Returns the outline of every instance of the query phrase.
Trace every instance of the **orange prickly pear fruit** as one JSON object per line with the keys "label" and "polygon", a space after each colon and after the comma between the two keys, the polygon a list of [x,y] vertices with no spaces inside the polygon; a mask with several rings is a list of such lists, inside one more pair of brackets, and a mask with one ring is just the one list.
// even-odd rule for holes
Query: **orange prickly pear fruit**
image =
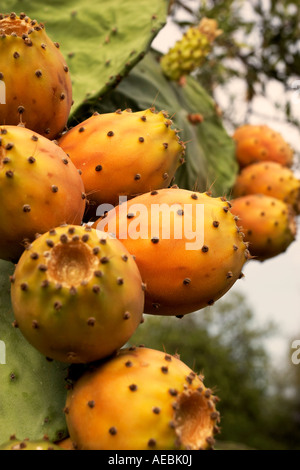
{"label": "orange prickly pear fruit", "polygon": [[97,221],[92,227],[115,233],[135,258],[145,285],[145,313],[163,315],[184,315],[212,304],[228,291],[240,276],[242,268],[248,257],[249,253],[230,210],[230,203],[223,197],[214,198],[204,193],[175,188],[156,190],[134,198],[110,211],[105,218]]}
{"label": "orange prickly pear fruit", "polygon": [[278,255],[286,251],[289,246],[295,239],[297,229],[296,228],[295,213],[291,207],[278,199],[260,194],[255,194],[237,198],[231,201],[232,207],[231,211],[239,218],[237,223],[245,235],[245,239],[249,244],[249,249],[252,256],[258,260],[263,261]]}
{"label": "orange prickly pear fruit", "polygon": [[266,125],[253,125],[247,124],[236,129],[233,135],[233,138],[236,143],[236,157],[241,168],[250,164],[262,161],[273,161],[285,166],[290,167],[293,163],[293,157],[294,153],[291,147],[283,138],[281,134],[275,131]]}
{"label": "orange prickly pear fruit", "polygon": [[59,225],[66,223],[80,224],[85,210],[86,202],[83,182],[76,168],[60,147],[48,139],[28,129],[17,126],[1,126],[0,131],[0,195],[1,199],[0,216],[1,223],[0,230],[0,258],[16,262],[24,250],[26,245],[35,239],[35,234],[41,234]]}
{"label": "orange prickly pear fruit", "polygon": [[0,80],[5,92],[5,102],[0,105],[0,124],[11,125],[17,125],[21,122],[28,128],[50,139],[54,139],[65,128],[69,115],[72,103],[72,85],[68,67],[57,43],[53,43],[47,34],[43,24],[38,24],[36,20],[32,20],[23,13],[18,16],[13,12],[9,15],[0,14]]}
{"label": "orange prickly pear fruit", "polygon": [[151,190],[169,186],[177,169],[183,162],[184,145],[180,141],[176,131],[171,128],[171,121],[164,112],[157,112],[153,109],[148,109],[144,111],[134,112],[128,110],[105,114],[95,114],[63,135],[59,141],[61,148],[68,154],[75,165],[81,172],[90,204],[97,206],[104,203],[118,205],[120,196],[132,197]]}
{"label": "orange prickly pear fruit", "polygon": [[73,446],[73,444],[70,438],[69,437],[62,440],[63,441],[56,442],[56,446],[57,446],[63,450],[75,450]]}
{"label": "orange prickly pear fruit", "polygon": [[142,319],[144,300],[141,277],[135,262],[121,242],[88,227],[67,225],[43,234],[22,255],[12,277],[11,297],[16,323],[27,340],[46,357],[68,363],[86,363],[95,361],[112,354],[126,343],[139,325]]}
{"label": "orange prickly pear fruit", "polygon": [[218,399],[203,383],[203,377],[198,376],[178,358],[159,351],[142,347],[131,347],[120,351],[117,356],[86,371],[75,383],[68,393],[65,410],[66,419],[71,439],[75,448],[81,450],[163,450],[184,449],[195,450],[211,448],[214,444],[214,433],[218,432],[219,414],[216,410],[215,404]]}
{"label": "orange prickly pear fruit", "polygon": [[233,190],[233,197],[236,198],[252,194],[262,194],[276,198],[288,204],[292,205],[296,213],[300,214],[300,181],[295,175],[292,170],[277,163],[273,162],[259,162],[250,165],[242,169],[236,180]]}

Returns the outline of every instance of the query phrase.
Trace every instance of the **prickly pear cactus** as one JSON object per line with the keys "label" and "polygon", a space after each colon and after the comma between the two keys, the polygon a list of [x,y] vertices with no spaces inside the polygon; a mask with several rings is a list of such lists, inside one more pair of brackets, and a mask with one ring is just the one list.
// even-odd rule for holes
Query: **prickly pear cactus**
{"label": "prickly pear cactus", "polygon": [[217,21],[213,19],[203,18],[198,26],[189,27],[180,40],[161,58],[160,63],[163,71],[167,78],[171,80],[178,80],[183,76],[188,75],[196,69],[200,67],[212,48],[212,42],[223,32],[218,27]]}
{"label": "prickly pear cactus", "polygon": [[151,192],[138,196],[108,212],[107,217],[95,223],[93,227],[115,233],[134,257],[139,268],[145,285],[145,313],[161,315],[184,315],[212,304],[228,291],[240,276],[249,253],[230,210],[231,204],[224,198],[214,198],[206,194],[184,190],[175,187]]}
{"label": "prickly pear cactus", "polygon": [[216,410],[215,404],[217,399],[203,383],[203,377],[199,376],[177,358],[157,350],[140,347],[131,347],[120,351],[118,356],[85,372],[69,391],[65,409],[69,432],[75,448],[82,450],[172,450],[176,449],[203,450],[211,448],[214,444],[214,434],[218,432],[219,414]]}
{"label": "prickly pear cactus", "polygon": [[112,354],[126,343],[139,325],[142,319],[144,303],[144,295],[141,277],[135,261],[120,241],[88,227],[74,226],[63,226],[42,235],[21,256],[12,279],[12,287],[11,292],[13,309],[16,321],[20,330],[31,344],[47,357],[68,363],[87,363],[101,359]]}
{"label": "prickly pear cactus", "polygon": [[183,157],[185,148],[172,124],[171,120],[166,112],[156,110],[152,108],[134,113],[129,109],[123,111],[119,110],[113,113],[97,114],[92,116],[63,135],[59,142],[62,149],[69,155],[71,160],[80,171],[88,198],[89,205],[97,206],[101,204],[118,204],[120,196],[132,197],[139,194],[169,186],[174,177],[176,170],[184,161]]}
{"label": "prickly pear cactus", "polygon": [[51,40],[46,32],[44,25],[30,18],[23,13],[18,16],[14,12],[9,15],[0,15],[0,78],[5,85],[5,103],[0,104],[0,124],[17,125],[21,122],[28,128],[50,139],[54,139],[66,126],[71,108],[72,102],[72,85],[69,70],[64,57],[59,49],[59,45]]}
{"label": "prickly pear cactus", "polygon": [[71,112],[78,112],[81,105],[85,100],[100,99],[110,89],[114,88],[120,81],[141,59],[149,48],[150,44],[158,32],[165,23],[167,15],[167,2],[163,0],[154,0],[150,2],[146,0],[128,0],[121,2],[117,0],[95,0],[91,2],[84,2],[80,0],[27,0],[2,0],[0,13],[21,12],[25,11],[27,15],[45,24],[50,37],[60,44],[61,50],[67,62],[72,80],[74,105]]}
{"label": "prickly pear cactus", "polygon": [[20,439],[41,440],[46,434],[52,442],[67,436],[67,432],[64,414],[62,412],[66,396],[66,379],[67,373],[65,365],[55,362],[49,362],[27,342],[20,331],[13,326],[14,318],[10,301],[10,285],[9,276],[13,274],[14,268],[13,264],[0,260],[0,336],[2,353],[0,367],[0,413],[1,417],[0,424],[0,442],[7,442],[10,436],[15,435]]}

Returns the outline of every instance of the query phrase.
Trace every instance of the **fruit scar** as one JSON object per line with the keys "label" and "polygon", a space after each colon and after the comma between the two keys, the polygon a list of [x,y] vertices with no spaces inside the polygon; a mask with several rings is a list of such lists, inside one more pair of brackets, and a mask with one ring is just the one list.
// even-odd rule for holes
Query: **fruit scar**
{"label": "fruit scar", "polygon": [[144,295],[141,277],[134,260],[119,240],[111,238],[104,233],[99,239],[99,233],[88,227],[67,225],[47,232],[34,241],[22,255],[11,278],[11,300],[16,324],[28,342],[48,358],[67,363],[86,363],[95,361],[112,354],[126,343],[142,321]]}

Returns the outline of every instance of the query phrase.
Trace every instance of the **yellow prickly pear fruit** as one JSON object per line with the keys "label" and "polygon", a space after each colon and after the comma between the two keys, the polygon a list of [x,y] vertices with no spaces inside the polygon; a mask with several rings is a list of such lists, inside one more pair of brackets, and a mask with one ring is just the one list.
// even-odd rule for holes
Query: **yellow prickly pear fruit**
{"label": "yellow prickly pear fruit", "polygon": [[0,196],[1,200],[0,213],[0,258],[16,262],[28,244],[35,239],[36,234],[41,234],[59,225],[67,223],[81,224],[86,205],[86,197],[82,180],[76,168],[61,148],[52,141],[28,129],[17,126],[1,126],[0,131]]}
{"label": "yellow prickly pear fruit", "polygon": [[17,125],[21,123],[28,128],[50,139],[54,139],[65,128],[69,115],[72,103],[72,86],[68,66],[59,48],[59,44],[53,42],[46,33],[44,25],[32,20],[23,13],[18,16],[14,13],[0,16],[0,77],[3,94],[5,99],[0,100],[0,124],[11,125]]}
{"label": "yellow prickly pear fruit", "polygon": [[163,315],[183,315],[211,305],[230,289],[240,275],[249,253],[230,210],[230,203],[223,197],[213,198],[207,194],[171,187],[173,188],[157,190],[136,197],[110,211],[105,218],[97,221],[92,227],[115,233],[134,257],[141,273],[145,288],[145,313]]}
{"label": "yellow prickly pear fruit", "polygon": [[236,180],[233,190],[233,197],[236,198],[252,194],[262,194],[276,198],[288,204],[292,205],[296,213],[300,214],[300,181],[295,175],[292,170],[277,163],[273,162],[259,162],[250,165],[242,169]]}
{"label": "yellow prickly pear fruit", "polygon": [[231,201],[232,206],[231,211],[240,219],[236,222],[245,235],[245,241],[249,243],[249,251],[254,258],[261,261],[271,258],[285,252],[290,245],[295,239],[297,229],[296,225],[295,214],[291,206],[275,198],[261,194],[254,194],[237,198]]}
{"label": "yellow prickly pear fruit", "polygon": [[202,450],[211,448],[214,444],[214,434],[218,432],[219,414],[216,410],[215,404],[218,400],[209,389],[204,386],[202,376],[198,376],[185,364],[177,358],[159,351],[142,347],[131,347],[120,351],[117,356],[85,372],[68,392],[65,411],[68,428],[74,447],[80,450],[171,450],[175,449]]}
{"label": "yellow prickly pear fruit", "polygon": [[95,214],[97,205],[105,203],[114,205],[119,203],[119,196],[132,197],[151,190],[169,186],[177,169],[183,162],[184,145],[180,141],[176,131],[171,128],[172,121],[168,118],[165,112],[156,112],[154,108],[136,112],[128,110],[111,113],[94,115],[69,131],[59,140],[59,145],[70,157],[76,167],[80,170],[87,194],[89,203],[95,206]]}
{"label": "yellow prickly pear fruit", "polygon": [[12,277],[11,299],[16,323],[24,336],[36,349],[49,358],[68,363],[86,363],[96,361],[112,354],[126,343],[142,321],[144,298],[141,276],[133,259],[121,242],[88,227],[68,225],[54,229],[40,236],[22,255]]}
{"label": "yellow prickly pear fruit", "polygon": [[0,446],[0,450],[10,450],[17,451],[21,450],[22,451],[27,450],[31,451],[35,450],[39,451],[44,450],[62,450],[60,447],[53,443],[52,443],[45,439],[41,440],[28,440],[30,439],[19,440],[13,436],[12,436],[10,440]]}
{"label": "yellow prickly pear fruit", "polygon": [[262,161],[271,161],[276,162],[284,166],[290,167],[293,163],[293,157],[294,153],[291,147],[283,138],[281,134],[275,131],[266,125],[255,125],[247,124],[236,129],[233,135],[233,138],[236,143],[236,158],[241,168],[242,168],[250,164]]}

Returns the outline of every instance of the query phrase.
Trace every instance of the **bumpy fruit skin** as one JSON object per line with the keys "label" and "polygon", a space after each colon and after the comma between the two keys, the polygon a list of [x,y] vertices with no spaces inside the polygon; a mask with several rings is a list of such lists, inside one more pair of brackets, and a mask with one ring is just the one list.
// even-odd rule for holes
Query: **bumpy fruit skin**
{"label": "bumpy fruit skin", "polygon": [[233,197],[236,198],[252,194],[262,194],[279,199],[284,202],[293,206],[294,210],[298,215],[300,212],[300,181],[295,175],[292,170],[274,162],[260,162],[248,166],[244,168],[237,177],[233,190]]}
{"label": "bumpy fruit skin", "polygon": [[239,218],[237,223],[245,235],[245,239],[249,244],[249,249],[252,257],[260,261],[266,260],[286,251],[290,244],[295,240],[296,232],[296,227],[295,214],[291,206],[275,198],[263,195],[257,194],[237,198],[231,201],[232,207],[231,211]]}
{"label": "bumpy fruit skin", "polygon": [[0,104],[0,124],[11,125],[18,125],[21,121],[28,128],[50,139],[54,139],[66,126],[72,103],[72,85],[68,67],[57,43],[53,43],[46,33],[44,25],[40,24],[23,14],[19,16],[14,13],[8,15],[0,15],[0,79],[5,85],[5,104]]}
{"label": "bumpy fruit skin", "polygon": [[17,261],[24,250],[26,244],[34,239],[36,234],[41,234],[63,223],[80,224],[84,214],[86,202],[83,182],[76,168],[60,147],[48,139],[22,127],[14,126],[1,126],[0,131],[0,196],[1,200],[0,215],[1,224],[0,229],[0,258],[6,260]]}
{"label": "bumpy fruit skin", "polygon": [[13,438],[9,441],[5,443],[0,446],[0,450],[31,450],[29,451],[36,450],[62,450],[59,446],[46,440],[35,441],[31,441],[27,439],[21,440],[15,439],[17,438]]}
{"label": "bumpy fruit skin", "polygon": [[68,363],[85,363],[94,361],[110,355],[125,344],[142,320],[144,297],[141,276],[133,259],[119,240],[111,238],[104,233],[100,234],[88,227],[78,226],[65,226],[56,228],[38,238],[22,255],[16,267],[12,280],[11,297],[16,323],[27,340],[38,350],[49,358]]}
{"label": "bumpy fruit skin", "polygon": [[128,110],[111,113],[94,115],[89,118],[63,135],[59,142],[63,150],[68,154],[75,165],[81,171],[89,202],[95,206],[106,203],[114,205],[119,203],[119,196],[131,197],[155,189],[167,187],[173,178],[177,169],[183,162],[184,144],[180,142],[176,131],[170,127],[172,122],[167,116],[165,112],[157,112],[153,109],[148,109],[144,111],[134,112]]}
{"label": "bumpy fruit skin", "polygon": [[214,443],[213,434],[218,431],[219,415],[214,406],[218,399],[203,384],[203,377],[197,376],[190,368],[177,358],[157,350],[140,347],[131,347],[120,351],[118,356],[84,373],[68,393],[65,410],[66,419],[71,439],[78,450],[162,450],[185,449],[195,450],[211,448]]}
{"label": "bumpy fruit skin", "polygon": [[56,446],[63,450],[75,450],[72,442],[70,438],[68,437],[61,441],[57,442],[56,441]]}
{"label": "bumpy fruit skin", "polygon": [[[109,212],[106,218],[96,221],[93,227],[115,233],[135,258],[145,285],[145,313],[163,315],[183,315],[211,305],[230,289],[240,275],[249,253],[230,210],[230,203],[224,198],[214,198],[205,193],[199,193],[173,187],[144,194],[129,201]],[[138,234],[133,233],[137,227]]]}
{"label": "bumpy fruit skin", "polygon": [[211,52],[213,41],[223,32],[219,29],[217,29],[218,25],[214,19],[203,18],[198,26],[188,28],[188,29],[183,36],[161,59],[160,63],[163,71],[167,78],[171,80],[178,80],[183,76],[187,75],[202,65],[206,56]]}
{"label": "bumpy fruit skin", "polygon": [[249,124],[241,126],[234,131],[233,138],[236,143],[236,157],[241,168],[260,161],[273,161],[285,166],[290,167],[293,163],[294,152],[290,145],[286,142],[280,134],[266,125],[251,125]]}

